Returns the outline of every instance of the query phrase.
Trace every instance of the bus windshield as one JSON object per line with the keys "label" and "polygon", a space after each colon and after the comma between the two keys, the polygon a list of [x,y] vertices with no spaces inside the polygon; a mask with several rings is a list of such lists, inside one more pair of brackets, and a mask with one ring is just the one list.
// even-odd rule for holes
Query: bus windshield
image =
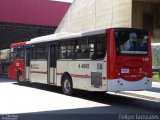
{"label": "bus windshield", "polygon": [[123,55],[124,53],[124,55],[128,54],[133,55],[144,55],[148,54],[148,36],[147,32],[146,32],[142,30],[133,30],[135,29],[131,30],[119,29],[115,31],[115,38],[117,43],[118,53],[119,54]]}

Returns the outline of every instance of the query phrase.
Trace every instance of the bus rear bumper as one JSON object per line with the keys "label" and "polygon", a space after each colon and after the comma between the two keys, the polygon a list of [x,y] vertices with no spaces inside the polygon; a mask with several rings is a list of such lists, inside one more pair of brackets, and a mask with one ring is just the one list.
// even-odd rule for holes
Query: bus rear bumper
{"label": "bus rear bumper", "polygon": [[144,78],[138,81],[127,81],[123,79],[119,78],[119,79],[108,80],[108,91],[111,92],[127,91],[134,91],[143,90],[150,89],[152,85],[152,79],[150,78],[144,77]]}

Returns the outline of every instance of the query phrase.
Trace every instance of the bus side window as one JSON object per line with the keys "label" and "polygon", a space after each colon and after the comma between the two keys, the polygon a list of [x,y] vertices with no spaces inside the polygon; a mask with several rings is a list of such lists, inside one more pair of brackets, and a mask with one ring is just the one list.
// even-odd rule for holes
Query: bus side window
{"label": "bus side window", "polygon": [[10,52],[10,61],[12,64],[15,58],[16,58],[17,52],[17,47],[11,47]]}
{"label": "bus side window", "polygon": [[47,59],[47,53],[46,55],[47,52],[47,48],[46,50],[47,46],[44,44],[38,44],[37,47],[36,51],[37,59]]}
{"label": "bus side window", "polygon": [[90,57],[89,52],[88,39],[89,38],[83,38],[76,41],[75,49],[76,59],[89,59],[89,55]]}
{"label": "bus side window", "polygon": [[74,59],[74,45],[75,47],[74,41],[68,41],[67,44],[67,53],[66,58],[69,59]]}
{"label": "bus side window", "polygon": [[18,48],[17,46],[17,59],[24,59],[24,47],[23,46],[19,46]]}
{"label": "bus side window", "polygon": [[80,42],[79,40],[76,40],[75,47],[75,58],[78,59],[82,59],[82,52]]}
{"label": "bus side window", "polygon": [[67,50],[66,43],[67,42],[62,42],[61,44],[60,42],[59,51],[60,49],[59,54],[59,59],[66,59]]}
{"label": "bus side window", "polygon": [[106,46],[105,37],[103,36],[99,36],[97,39],[98,43],[97,41],[97,58],[100,59],[104,58],[106,53]]}
{"label": "bus side window", "polygon": [[105,57],[106,51],[106,39],[104,35],[102,36],[100,36],[96,37],[96,59],[103,59]]}
{"label": "bus side window", "polygon": [[89,51],[88,38],[83,38],[81,42],[82,58],[85,59],[89,59],[90,57],[89,53],[90,55]]}
{"label": "bus side window", "polygon": [[94,59],[95,55],[94,57],[95,53],[95,45],[94,38],[93,37],[89,38],[89,42],[88,40],[89,44],[89,50],[90,54],[89,52],[90,56],[88,56],[92,59]]}
{"label": "bus side window", "polygon": [[106,45],[107,47],[106,43],[106,39],[107,41],[106,35],[98,35],[96,36],[90,37],[89,40],[90,56],[90,58],[93,59],[103,59],[105,57],[106,53]]}

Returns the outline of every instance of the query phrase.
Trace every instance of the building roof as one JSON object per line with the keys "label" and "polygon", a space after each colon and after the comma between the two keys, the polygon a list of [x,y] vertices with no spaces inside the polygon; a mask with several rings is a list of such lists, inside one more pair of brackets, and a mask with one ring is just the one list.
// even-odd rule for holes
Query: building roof
{"label": "building roof", "polygon": [[54,1],[46,0],[0,0],[0,22],[9,22],[13,23],[30,24],[37,25],[54,26],[58,26],[60,22],[70,5],[70,3]]}

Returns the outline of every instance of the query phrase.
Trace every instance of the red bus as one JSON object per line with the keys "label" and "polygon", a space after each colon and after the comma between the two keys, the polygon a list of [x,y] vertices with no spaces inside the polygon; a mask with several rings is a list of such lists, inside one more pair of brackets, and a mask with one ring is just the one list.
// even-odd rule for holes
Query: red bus
{"label": "red bus", "polygon": [[[151,34],[146,31],[141,29],[125,28],[113,28],[109,29],[106,29],[76,33],[67,33],[55,34],[36,38],[32,39],[26,43],[25,48],[25,59],[22,60],[22,67],[18,69],[16,67],[16,73],[13,74],[20,84],[26,81],[48,84],[57,86],[61,86],[63,93],[68,95],[72,94],[74,89],[79,89],[89,91],[95,91],[104,92],[109,91],[113,92],[133,90],[139,90],[150,89],[152,82],[152,69],[151,46]],[[11,60],[14,66],[9,70],[15,69],[16,63],[18,59],[14,57],[15,60]],[[13,50],[13,46],[11,46],[11,53]]]}
{"label": "red bus", "polygon": [[13,79],[17,79],[18,78],[18,74],[21,75],[19,74],[23,75],[20,77],[24,76],[25,64],[25,52],[24,47],[25,49],[24,45],[25,47],[26,42],[18,42],[20,43],[15,43],[11,44],[10,51],[10,65],[8,69],[8,77]]}

